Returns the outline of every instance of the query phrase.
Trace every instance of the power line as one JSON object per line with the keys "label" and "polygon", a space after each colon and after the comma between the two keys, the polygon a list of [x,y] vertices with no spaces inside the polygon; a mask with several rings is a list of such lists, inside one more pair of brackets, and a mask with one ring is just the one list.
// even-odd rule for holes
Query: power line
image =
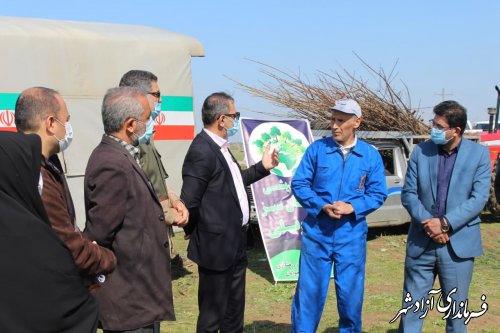
{"label": "power line", "polygon": [[441,93],[435,93],[435,95],[440,95],[443,102],[445,100],[445,96],[450,96],[454,95],[450,93],[445,93],[445,89],[443,87]]}

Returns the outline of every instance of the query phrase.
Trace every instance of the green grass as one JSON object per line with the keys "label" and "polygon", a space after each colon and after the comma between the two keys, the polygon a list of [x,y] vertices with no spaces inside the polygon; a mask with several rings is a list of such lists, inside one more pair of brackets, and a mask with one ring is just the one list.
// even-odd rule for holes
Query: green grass
{"label": "green grass", "polygon": [[230,150],[233,155],[243,169],[246,169],[247,166],[245,160],[243,144],[241,143],[231,143],[230,146]]}
{"label": "green grass", "polygon": [[[363,332],[397,332],[397,322],[389,325],[389,321],[397,313],[401,304],[406,235],[407,226],[401,227],[370,230],[369,236],[366,272],[365,295],[363,313]],[[247,282],[245,324],[244,333],[271,333],[290,332],[290,307],[296,283],[274,283],[265,254],[259,240],[249,252],[249,268],[247,272]],[[481,303],[480,298],[482,294],[487,295],[488,312],[482,317],[470,321],[469,332],[500,332],[500,223],[484,223],[482,226],[484,255],[476,259],[473,279],[469,295],[469,309],[479,311]],[[163,333],[183,333],[195,331],[197,314],[197,272],[196,265],[192,263],[187,268],[188,274],[177,278],[173,281],[175,309],[177,318],[177,322],[164,322],[161,327]],[[318,332],[325,333],[338,332],[338,317],[334,287],[332,282]],[[444,332],[445,323],[435,309],[426,317],[423,332]],[[176,245],[181,254],[185,259],[187,242],[180,237],[175,237]]]}

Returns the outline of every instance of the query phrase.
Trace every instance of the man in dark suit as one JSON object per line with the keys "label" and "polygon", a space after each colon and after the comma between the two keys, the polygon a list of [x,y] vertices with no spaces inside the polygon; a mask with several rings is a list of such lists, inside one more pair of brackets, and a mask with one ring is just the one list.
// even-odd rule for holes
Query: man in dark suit
{"label": "man in dark suit", "polygon": [[95,148],[89,159],[85,175],[84,188],[87,220],[85,233],[98,243],[113,250],[117,259],[116,269],[101,285],[96,295],[99,302],[99,315],[100,325],[105,331],[158,333],[160,320],[174,320],[171,280],[168,236],[163,211],[152,186],[140,166],[138,143],[152,120],[150,106],[146,95],[139,89],[127,87],[109,89],[103,100],[102,115],[105,133],[100,144]]}
{"label": "man in dark suit", "polygon": [[278,165],[278,151],[269,152],[268,146],[261,161],[242,172],[228,149],[228,137],[235,134],[239,127],[239,114],[234,107],[234,98],[224,93],[214,93],[205,99],[202,110],[202,117],[204,128],[194,139],[187,153],[182,169],[183,183],[181,198],[185,203],[190,213],[190,221],[185,230],[190,236],[188,248],[188,258],[197,263],[199,272],[199,288],[198,297],[199,315],[197,323],[197,332],[243,332],[245,293],[245,276],[247,264],[246,247],[246,234],[249,218],[249,202],[245,191],[245,187],[269,174],[269,170]]}

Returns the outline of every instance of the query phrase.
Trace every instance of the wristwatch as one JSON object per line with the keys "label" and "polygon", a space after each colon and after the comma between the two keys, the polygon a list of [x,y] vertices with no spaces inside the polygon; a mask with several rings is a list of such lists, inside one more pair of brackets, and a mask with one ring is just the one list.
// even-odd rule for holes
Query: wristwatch
{"label": "wristwatch", "polygon": [[447,222],[444,217],[439,217],[440,222],[441,226],[441,230],[443,233],[447,233],[450,229],[450,228]]}

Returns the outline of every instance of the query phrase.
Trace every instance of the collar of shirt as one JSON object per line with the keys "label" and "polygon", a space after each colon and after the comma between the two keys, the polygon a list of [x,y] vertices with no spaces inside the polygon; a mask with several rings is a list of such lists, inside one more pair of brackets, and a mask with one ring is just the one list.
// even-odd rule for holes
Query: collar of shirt
{"label": "collar of shirt", "polygon": [[116,141],[125,148],[139,165],[140,165],[140,161],[139,156],[140,158],[140,152],[139,148],[132,145],[112,135],[106,134],[106,136],[115,140]]}
{"label": "collar of shirt", "polygon": [[338,146],[342,153],[345,155],[352,151],[352,149],[356,146],[357,142],[357,135],[355,135],[354,141],[351,145],[345,146],[340,145],[339,143],[334,140],[334,141]]}
{"label": "collar of shirt", "polygon": [[63,172],[55,164],[50,161],[50,159],[45,159],[44,155],[43,157],[42,155],[42,166],[49,168],[55,172],[60,176],[63,176]]}
{"label": "collar of shirt", "polygon": [[208,130],[204,128],[203,130],[208,134],[221,149],[225,149],[227,150],[229,146],[229,141]]}
{"label": "collar of shirt", "polygon": [[242,224],[244,225],[248,223],[249,219],[249,205],[247,196],[241,173],[236,161],[230,153],[228,148],[229,146],[229,141],[225,139],[206,129],[203,129],[213,140],[220,148],[221,152],[225,159],[229,167],[238,198],[240,204],[240,208],[242,213]]}
{"label": "collar of shirt", "polygon": [[443,149],[443,146],[438,146],[438,154],[441,155],[448,157],[449,156],[458,153],[458,151],[461,145],[462,141],[462,139],[457,146],[452,150],[449,153]]}

